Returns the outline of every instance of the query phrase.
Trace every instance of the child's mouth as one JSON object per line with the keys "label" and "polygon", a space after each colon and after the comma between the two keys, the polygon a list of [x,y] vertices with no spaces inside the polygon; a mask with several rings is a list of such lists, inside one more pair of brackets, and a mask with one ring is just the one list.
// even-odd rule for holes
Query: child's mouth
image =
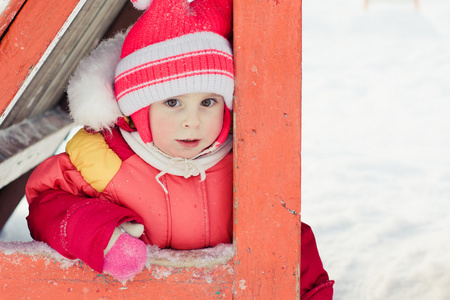
{"label": "child's mouth", "polygon": [[188,148],[194,148],[198,146],[200,142],[200,140],[199,139],[195,139],[191,140],[192,139],[187,139],[185,140],[177,140],[178,143],[182,146]]}

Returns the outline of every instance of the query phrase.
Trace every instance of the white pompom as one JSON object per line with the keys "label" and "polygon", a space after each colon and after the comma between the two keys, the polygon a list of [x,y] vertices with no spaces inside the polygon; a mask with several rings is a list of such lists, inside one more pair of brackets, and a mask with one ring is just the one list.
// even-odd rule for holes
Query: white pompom
{"label": "white pompom", "polygon": [[135,8],[139,10],[147,10],[149,7],[152,1],[153,0],[131,0],[132,3]]}

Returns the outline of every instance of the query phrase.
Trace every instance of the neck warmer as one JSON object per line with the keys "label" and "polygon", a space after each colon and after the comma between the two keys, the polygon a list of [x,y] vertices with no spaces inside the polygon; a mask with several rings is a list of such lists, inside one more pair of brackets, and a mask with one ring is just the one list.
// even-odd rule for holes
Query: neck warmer
{"label": "neck warmer", "polygon": [[173,157],[166,154],[156,147],[153,142],[145,144],[137,131],[133,132],[128,132],[124,130],[120,129],[122,136],[134,152],[147,163],[152,166],[161,171],[155,178],[162,187],[167,195],[167,189],[159,179],[166,174],[181,176],[187,178],[200,175],[201,181],[206,180],[206,170],[214,166],[228,154],[232,148],[233,144],[232,134],[228,135],[227,139],[220,145],[216,147],[212,146],[204,150],[192,159],[177,157]]}

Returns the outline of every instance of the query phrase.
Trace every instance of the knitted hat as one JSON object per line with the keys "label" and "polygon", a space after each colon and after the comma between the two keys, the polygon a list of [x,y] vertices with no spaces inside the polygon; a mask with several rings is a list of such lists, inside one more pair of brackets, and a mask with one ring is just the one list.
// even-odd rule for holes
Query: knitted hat
{"label": "knitted hat", "polygon": [[150,104],[176,96],[188,93],[215,93],[224,97],[226,108],[224,126],[229,122],[229,112],[232,108],[232,101],[234,89],[234,70],[231,46],[229,41],[231,34],[232,0],[196,0],[189,3],[185,0],[131,0],[136,8],[146,10],[139,20],[134,24],[125,39],[122,50],[121,60],[116,69],[115,87],[118,104],[123,114],[131,117],[143,141],[147,143],[152,140],[150,129],[148,113]]}

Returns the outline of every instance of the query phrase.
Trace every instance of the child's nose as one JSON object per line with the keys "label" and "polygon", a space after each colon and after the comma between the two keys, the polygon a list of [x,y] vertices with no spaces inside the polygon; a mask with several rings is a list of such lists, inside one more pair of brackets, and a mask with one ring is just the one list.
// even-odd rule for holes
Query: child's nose
{"label": "child's nose", "polygon": [[191,111],[187,113],[183,122],[182,125],[185,128],[198,128],[200,125],[201,124],[199,116],[197,112],[195,111]]}

